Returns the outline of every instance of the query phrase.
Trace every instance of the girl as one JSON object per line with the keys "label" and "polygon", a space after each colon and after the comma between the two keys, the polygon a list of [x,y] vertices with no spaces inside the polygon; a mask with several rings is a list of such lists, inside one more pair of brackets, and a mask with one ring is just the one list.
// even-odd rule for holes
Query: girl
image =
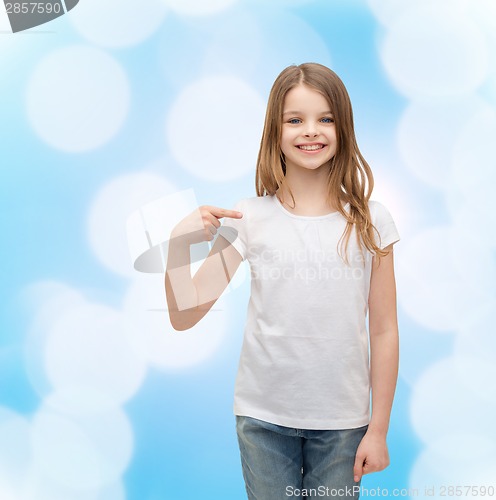
{"label": "girl", "polygon": [[[358,498],[362,475],[384,469],[389,463],[386,437],[398,371],[398,333],[392,245],[400,239],[394,221],[384,204],[369,200],[373,187],[373,176],[356,143],[350,99],[342,81],[333,71],[319,64],[309,63],[286,68],[277,78],[270,93],[256,172],[257,196],[241,200],[233,211],[205,205],[181,221],[172,231],[166,273],[166,292],[171,322],[176,331],[193,327],[215,303],[244,259],[248,259],[251,270],[251,294],[234,395],[234,409],[243,474],[249,500],[276,500],[286,498]],[[190,273],[189,244],[210,239],[220,230],[210,254],[192,279]],[[372,389],[372,413],[368,409]],[[365,326],[368,309],[369,334]],[[228,217],[222,228],[219,219]]]}

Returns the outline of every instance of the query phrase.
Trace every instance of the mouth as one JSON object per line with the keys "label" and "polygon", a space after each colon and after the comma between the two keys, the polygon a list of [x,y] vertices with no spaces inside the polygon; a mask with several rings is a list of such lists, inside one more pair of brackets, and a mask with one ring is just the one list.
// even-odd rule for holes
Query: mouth
{"label": "mouth", "polygon": [[305,144],[297,145],[296,147],[301,150],[307,152],[317,152],[325,148],[326,146],[325,144],[319,143],[315,143],[313,144]]}

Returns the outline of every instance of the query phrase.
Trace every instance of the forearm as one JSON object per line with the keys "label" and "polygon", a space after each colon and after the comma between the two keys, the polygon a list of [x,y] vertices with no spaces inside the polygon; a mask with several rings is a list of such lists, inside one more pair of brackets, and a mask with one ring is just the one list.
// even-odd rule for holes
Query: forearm
{"label": "forearm", "polygon": [[370,365],[372,396],[372,413],[371,420],[369,424],[369,430],[385,436],[388,430],[391,410],[395,391],[398,373],[399,355],[399,338],[397,329],[393,329],[388,331],[377,333],[371,332],[370,337],[370,342],[371,360]]}
{"label": "forearm", "polygon": [[196,288],[191,275],[190,244],[186,237],[176,237],[172,234],[169,242],[165,281],[165,285],[169,314],[172,318],[173,314],[176,318],[180,312],[197,307],[198,300]]}

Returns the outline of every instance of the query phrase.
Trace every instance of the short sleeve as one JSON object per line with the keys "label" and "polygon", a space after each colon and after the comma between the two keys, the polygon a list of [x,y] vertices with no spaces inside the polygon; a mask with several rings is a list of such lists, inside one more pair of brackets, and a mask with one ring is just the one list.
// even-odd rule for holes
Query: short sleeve
{"label": "short sleeve", "polygon": [[374,230],[374,234],[376,238],[376,243],[380,249],[383,249],[391,244],[399,241],[400,237],[395,223],[388,209],[382,204],[376,201],[369,201],[369,208],[371,213],[372,221],[379,234],[379,237]]}
{"label": "short sleeve", "polygon": [[244,216],[240,219],[232,218],[223,218],[221,221],[221,226],[218,228],[217,233],[222,236],[231,243],[231,244],[238,252],[244,261],[246,258],[246,251],[247,247],[246,238],[247,230],[246,232],[247,218],[246,205],[245,200],[241,200],[233,206],[233,210],[241,212]]}

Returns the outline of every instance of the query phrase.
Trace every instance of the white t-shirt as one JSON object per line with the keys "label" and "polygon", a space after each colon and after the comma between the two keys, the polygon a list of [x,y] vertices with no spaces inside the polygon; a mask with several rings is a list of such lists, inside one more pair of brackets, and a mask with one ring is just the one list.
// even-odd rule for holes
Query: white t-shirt
{"label": "white t-shirt", "polygon": [[[219,231],[249,263],[251,271],[251,291],[234,395],[234,414],[248,416],[284,426],[303,429],[340,429],[362,427],[370,422],[370,390],[368,336],[366,325],[371,272],[372,254],[364,247],[362,256],[356,241],[355,230],[351,233],[347,251],[350,268],[343,262],[337,251],[339,241],[346,226],[346,220],[339,212],[318,216],[302,216],[293,214],[283,207],[276,195],[247,198],[239,201],[233,209],[243,212],[242,219],[224,219]],[[400,240],[394,221],[385,206],[376,201],[368,201],[372,220],[380,235],[380,249]]]}

